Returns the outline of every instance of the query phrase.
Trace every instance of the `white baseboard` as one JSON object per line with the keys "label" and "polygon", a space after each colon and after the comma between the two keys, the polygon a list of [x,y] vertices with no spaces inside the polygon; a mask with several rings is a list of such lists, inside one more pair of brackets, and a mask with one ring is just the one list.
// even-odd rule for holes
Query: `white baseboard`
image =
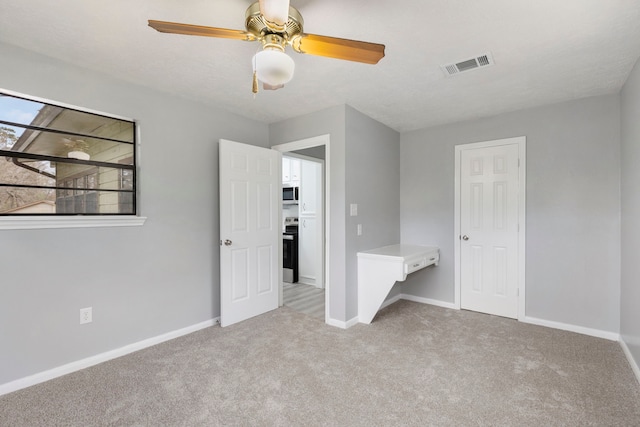
{"label": "white baseboard", "polygon": [[[528,323],[551,328],[569,331],[614,341],[620,341],[620,335],[617,333],[568,324],[536,318],[528,316],[518,320],[524,323]],[[421,303],[428,304],[451,309],[458,309],[454,303],[445,302],[416,296],[407,294],[400,294],[398,298]]]}
{"label": "white baseboard", "polygon": [[623,338],[621,337],[620,342],[619,340],[620,346],[621,346],[634,373],[639,383],[640,383],[640,369],[638,365],[632,355],[631,352]]}
{"label": "white baseboard", "polygon": [[400,300],[402,295],[400,294],[399,294],[395,296],[394,297],[384,301],[381,306],[380,309],[382,309]]}
{"label": "white baseboard", "polygon": [[398,296],[402,299],[415,302],[437,306],[445,308],[453,309],[457,309],[454,303],[445,302],[443,301],[425,298],[407,294],[401,294]]}
{"label": "white baseboard", "polygon": [[337,327],[343,329],[347,329],[357,324],[358,322],[358,317],[356,317],[346,321],[340,321],[335,319],[329,318],[325,323],[331,326]]}
{"label": "white baseboard", "polygon": [[219,323],[220,317],[213,319],[147,339],[83,359],[73,362],[45,371],[19,379],[4,384],[0,384],[0,396],[68,374],[77,371],[123,356],[140,350],[214,325]]}
{"label": "white baseboard", "polygon": [[335,320],[337,319],[327,318],[325,322],[328,325],[336,327],[343,329],[346,329],[346,322]]}
{"label": "white baseboard", "polygon": [[301,284],[310,285],[316,287],[317,287],[315,278],[311,278],[299,277],[297,284]]}
{"label": "white baseboard", "polygon": [[[454,304],[449,303],[436,300],[429,299],[406,294],[398,294],[393,297],[386,300],[382,303],[379,309],[380,310],[393,304],[402,299],[416,302],[420,303],[433,305],[442,307],[447,308],[455,308]],[[357,324],[357,318],[355,318],[356,322]],[[354,319],[350,320],[353,321]]]}
{"label": "white baseboard", "polygon": [[574,325],[541,319],[528,316],[526,316],[519,320],[524,323],[528,323],[540,326],[543,326],[568,331],[605,339],[613,341],[619,341],[621,336],[617,333],[595,329]]}

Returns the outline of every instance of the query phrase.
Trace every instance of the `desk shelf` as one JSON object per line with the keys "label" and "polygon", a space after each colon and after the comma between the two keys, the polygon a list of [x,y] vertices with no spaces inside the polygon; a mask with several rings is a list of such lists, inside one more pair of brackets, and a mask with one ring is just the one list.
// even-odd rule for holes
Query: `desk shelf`
{"label": "desk shelf", "polygon": [[430,246],[424,246],[401,244],[396,244],[358,253],[358,310],[359,322],[370,324],[378,310],[397,281],[404,281],[409,274],[432,265],[439,265],[439,248]]}

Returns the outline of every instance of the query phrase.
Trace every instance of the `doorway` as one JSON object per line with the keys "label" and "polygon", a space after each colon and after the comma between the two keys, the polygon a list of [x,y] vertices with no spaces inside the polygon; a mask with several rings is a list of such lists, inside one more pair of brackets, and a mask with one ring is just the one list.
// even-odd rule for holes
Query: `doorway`
{"label": "doorway", "polygon": [[455,146],[455,306],[459,308],[523,320],[525,314],[525,255],[526,137],[512,138]]}
{"label": "doorway", "polygon": [[[283,153],[283,158],[299,159],[302,165],[306,165],[306,173],[315,175],[317,195],[313,200],[305,199],[304,188],[301,188],[300,198],[297,213],[299,217],[298,225],[303,246],[306,234],[308,242],[312,235],[315,243],[311,246],[302,247],[299,258],[300,266],[300,285],[294,287],[287,283],[281,284],[280,291],[280,306],[285,305],[285,299],[284,290],[287,286],[287,306],[299,304],[294,309],[310,315],[318,315],[318,300],[324,305],[320,309],[325,322],[329,319],[329,300],[330,288],[328,279],[330,270],[328,252],[329,244],[327,236],[329,235],[329,198],[325,192],[329,185],[329,161],[330,157],[329,134],[316,137],[277,145],[270,147]],[[283,222],[295,210],[286,205],[282,211]],[[310,263],[313,263],[313,272],[308,274]]]}

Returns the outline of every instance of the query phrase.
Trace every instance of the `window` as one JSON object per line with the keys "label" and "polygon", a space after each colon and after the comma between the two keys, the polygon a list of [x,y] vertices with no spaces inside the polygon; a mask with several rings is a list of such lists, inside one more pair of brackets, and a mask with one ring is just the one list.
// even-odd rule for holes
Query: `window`
{"label": "window", "polygon": [[135,123],[131,121],[14,95],[0,90],[0,216],[37,215],[136,215],[136,202]]}
{"label": "window", "polygon": [[[119,177],[119,188],[123,190],[133,190],[134,186],[134,175],[132,170],[126,169],[121,169]],[[134,203],[133,192],[121,192],[119,195],[119,203],[121,211],[130,211],[133,207]],[[127,164],[133,160],[130,158],[122,159],[121,163]]]}
{"label": "window", "polygon": [[99,214],[98,203],[98,195],[97,191],[98,175],[97,168],[93,168],[78,176],[65,177],[63,181],[58,181],[58,188],[56,196],[56,213],[76,213]]}

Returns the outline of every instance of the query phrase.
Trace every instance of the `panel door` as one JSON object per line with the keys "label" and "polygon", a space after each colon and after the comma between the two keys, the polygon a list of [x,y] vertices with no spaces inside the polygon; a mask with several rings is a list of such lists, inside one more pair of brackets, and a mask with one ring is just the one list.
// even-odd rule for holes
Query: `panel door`
{"label": "panel door", "polygon": [[460,245],[461,308],[512,318],[518,318],[518,239],[519,235],[518,216],[519,167],[518,156],[518,144],[510,144],[482,148],[466,149],[461,151],[460,204]]}
{"label": "panel door", "polygon": [[281,245],[281,228],[279,220],[279,204],[281,189],[281,154],[276,151],[221,139],[219,154],[220,186],[220,237],[221,241],[220,258],[221,326],[227,326],[277,308],[279,295],[279,268]]}

